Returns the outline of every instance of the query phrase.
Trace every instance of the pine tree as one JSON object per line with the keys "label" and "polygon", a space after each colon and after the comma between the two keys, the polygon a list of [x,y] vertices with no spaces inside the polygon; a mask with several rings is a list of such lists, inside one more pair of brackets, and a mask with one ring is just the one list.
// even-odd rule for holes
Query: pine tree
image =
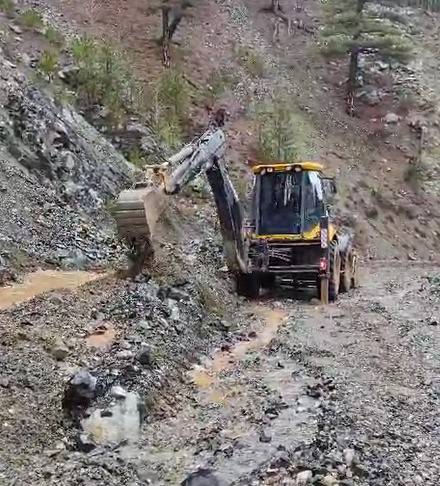
{"label": "pine tree", "polygon": [[326,55],[335,56],[350,55],[347,89],[347,111],[352,115],[354,110],[354,96],[357,85],[357,79],[359,68],[359,55],[366,52],[375,52],[379,58],[390,60],[407,61],[411,56],[411,47],[402,28],[382,16],[379,9],[374,8],[365,0],[328,0],[325,5],[326,25],[322,32],[323,51]]}
{"label": "pine tree", "polygon": [[258,156],[262,161],[281,161],[288,162],[296,160],[298,155],[297,150],[297,146],[298,128],[295,123],[288,98],[283,97],[279,97],[259,107],[257,114]]}

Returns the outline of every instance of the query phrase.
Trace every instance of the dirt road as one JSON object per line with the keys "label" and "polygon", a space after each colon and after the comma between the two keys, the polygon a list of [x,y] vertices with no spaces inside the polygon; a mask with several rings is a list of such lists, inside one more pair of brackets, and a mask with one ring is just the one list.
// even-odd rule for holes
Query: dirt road
{"label": "dirt road", "polygon": [[[87,485],[120,484],[177,485],[192,471],[200,467],[211,469],[221,484],[302,484],[302,480],[324,485],[437,485],[440,474],[440,420],[438,416],[440,352],[440,275],[436,267],[395,263],[366,268],[362,272],[362,286],[351,295],[342,297],[337,304],[322,307],[308,300],[292,300],[280,295],[266,297],[259,302],[243,304],[234,319],[240,314],[242,326],[221,338],[217,352],[209,353],[185,373],[182,381],[174,382],[172,406],[156,407],[162,411],[151,415],[143,426],[139,438],[112,449],[99,447],[88,454],[67,449],[56,452],[55,442],[60,436],[32,429],[43,437],[44,447],[38,455],[38,447],[17,451],[18,459],[0,467],[0,479],[12,480],[12,472],[16,473],[15,485],[30,484],[77,484],[80,479]],[[25,420],[26,405],[17,401],[12,417],[7,393],[15,394],[22,369],[17,367],[14,376],[1,376],[11,382],[2,390],[0,411],[2,428],[15,427],[14,420]],[[1,318],[15,319],[46,304],[54,305],[53,300],[25,304],[20,311],[3,311]],[[11,435],[1,433],[0,449],[11,448]],[[42,391],[34,385],[28,395],[40,404]],[[2,346],[10,355],[15,344],[2,342]],[[27,367],[26,373],[41,381],[36,370]],[[47,414],[57,417],[60,409],[51,409]],[[45,455],[48,450],[55,450],[49,460]],[[124,384],[137,387],[132,380]],[[28,466],[16,467],[25,460]]]}

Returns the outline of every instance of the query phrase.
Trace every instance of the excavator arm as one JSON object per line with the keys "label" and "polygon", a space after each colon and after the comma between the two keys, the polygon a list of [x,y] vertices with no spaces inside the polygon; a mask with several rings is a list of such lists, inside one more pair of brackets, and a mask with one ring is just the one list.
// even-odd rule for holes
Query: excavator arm
{"label": "excavator arm", "polygon": [[241,204],[227,172],[224,162],[226,147],[226,137],[219,123],[210,128],[196,141],[187,145],[180,151],[168,160],[167,168],[171,169],[171,174],[164,176],[163,188],[159,189],[151,185],[122,191],[113,208],[113,215],[116,221],[119,234],[126,242],[131,250],[132,272],[136,273],[140,272],[147,259],[152,259],[154,254],[152,240],[155,225],[164,209],[166,204],[162,195],[173,195],[178,193],[201,173],[206,173],[216,204],[224,246],[224,252],[228,268],[232,273],[246,272],[246,253],[243,226],[243,216]]}
{"label": "excavator arm", "polygon": [[206,173],[216,205],[223,241],[225,259],[229,270],[234,273],[246,272],[247,265],[246,258],[247,253],[246,248],[243,229],[244,223],[243,211],[238,196],[226,170],[223,160],[214,157],[212,164]]}

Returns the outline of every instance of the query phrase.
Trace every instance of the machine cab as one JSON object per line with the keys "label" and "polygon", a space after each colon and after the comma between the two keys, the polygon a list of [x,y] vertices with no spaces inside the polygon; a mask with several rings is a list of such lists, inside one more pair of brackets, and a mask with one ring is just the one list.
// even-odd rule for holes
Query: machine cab
{"label": "machine cab", "polygon": [[300,163],[282,163],[259,165],[253,167],[255,178],[252,206],[252,224],[255,237],[272,239],[299,238],[314,239],[319,237],[319,226],[321,218],[326,215],[327,211],[325,200],[325,185],[322,176],[322,165],[314,162],[302,162]]}

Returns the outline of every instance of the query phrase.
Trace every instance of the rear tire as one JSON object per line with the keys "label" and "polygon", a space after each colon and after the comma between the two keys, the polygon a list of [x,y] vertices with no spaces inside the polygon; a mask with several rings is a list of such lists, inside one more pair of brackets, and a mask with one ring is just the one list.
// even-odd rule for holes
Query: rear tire
{"label": "rear tire", "polygon": [[260,281],[257,275],[250,273],[251,274],[239,273],[236,278],[236,288],[237,294],[249,298],[256,298],[259,296],[260,286]]}
{"label": "rear tire", "polygon": [[329,279],[325,276],[321,276],[323,277],[318,277],[317,282],[317,287],[318,299],[320,300],[321,304],[326,305],[329,303]]}
{"label": "rear tire", "polygon": [[340,288],[340,292],[348,292],[352,287],[352,283],[354,278],[353,267],[353,258],[352,249],[349,247],[341,256],[341,269]]}
{"label": "rear tire", "polygon": [[341,274],[341,258],[337,242],[333,241],[330,245],[329,266],[330,273],[329,282],[329,301],[332,302],[336,301],[339,293]]}
{"label": "rear tire", "polygon": [[352,264],[352,269],[351,280],[350,285],[351,283],[351,288],[357,288],[359,284],[357,272],[357,267],[356,256],[352,250],[351,258]]}

